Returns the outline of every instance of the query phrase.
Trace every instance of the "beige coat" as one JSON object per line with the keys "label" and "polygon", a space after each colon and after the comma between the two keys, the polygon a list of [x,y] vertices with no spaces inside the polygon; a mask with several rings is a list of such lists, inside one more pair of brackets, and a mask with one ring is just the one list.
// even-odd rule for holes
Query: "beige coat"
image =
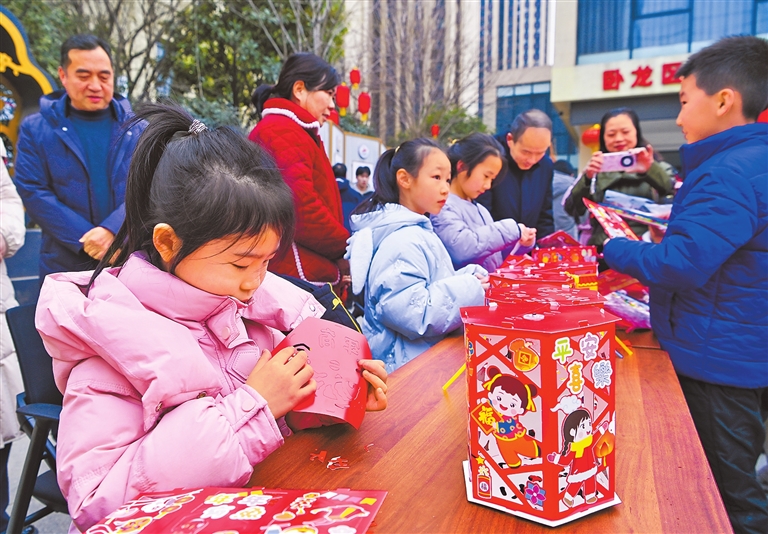
{"label": "beige coat", "polygon": [[13,344],[5,317],[5,310],[19,305],[14,296],[13,286],[8,276],[4,259],[13,255],[24,243],[25,234],[24,213],[22,202],[4,164],[0,166],[0,311],[3,315],[0,319],[0,448],[21,435],[15,411],[16,405],[16,395],[23,390],[21,375]]}

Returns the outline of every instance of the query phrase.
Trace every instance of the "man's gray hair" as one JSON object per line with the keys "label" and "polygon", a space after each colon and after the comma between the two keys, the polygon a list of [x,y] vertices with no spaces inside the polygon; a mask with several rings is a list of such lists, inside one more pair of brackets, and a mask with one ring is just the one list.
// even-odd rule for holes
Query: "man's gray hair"
{"label": "man's gray hair", "polygon": [[518,140],[528,128],[545,128],[552,131],[552,122],[549,116],[543,111],[536,109],[530,109],[518,115],[511,124],[509,132],[514,140]]}

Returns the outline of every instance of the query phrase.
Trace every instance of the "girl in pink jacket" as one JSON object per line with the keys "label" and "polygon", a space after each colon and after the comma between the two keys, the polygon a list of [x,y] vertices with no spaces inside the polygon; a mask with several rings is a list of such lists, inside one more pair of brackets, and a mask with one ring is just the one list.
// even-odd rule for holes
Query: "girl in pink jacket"
{"label": "girl in pink jacket", "polygon": [[[187,487],[245,485],[254,466],[282,444],[290,430],[283,417],[302,400],[314,393],[316,385],[305,353],[289,348],[270,354],[287,332],[308,316],[320,316],[324,310],[311,295],[267,272],[268,262],[292,242],[294,216],[292,196],[268,154],[231,128],[208,129],[178,107],[146,106],[136,119],[149,121],[132,159],[126,190],[125,221],[98,269],[92,273],[59,273],[45,279],[35,321],[53,361],[55,380],[64,397],[57,447],[58,480],[76,527],[83,531],[139,493]],[[382,362],[369,360],[359,363],[370,385],[367,408],[375,411],[386,407],[386,374]]]}

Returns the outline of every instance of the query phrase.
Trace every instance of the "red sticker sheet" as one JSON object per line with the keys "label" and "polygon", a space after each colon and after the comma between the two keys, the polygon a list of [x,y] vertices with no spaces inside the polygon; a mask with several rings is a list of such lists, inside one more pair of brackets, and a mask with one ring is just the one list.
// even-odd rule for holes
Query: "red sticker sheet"
{"label": "red sticker sheet", "polygon": [[143,494],[126,503],[97,524],[87,530],[85,534],[212,534],[217,533],[238,534],[252,533],[275,534],[297,533],[306,534],[342,534],[363,533],[368,530],[387,493],[386,491],[353,491],[345,489],[316,491],[254,488],[202,488],[186,490],[181,489],[168,492]]}

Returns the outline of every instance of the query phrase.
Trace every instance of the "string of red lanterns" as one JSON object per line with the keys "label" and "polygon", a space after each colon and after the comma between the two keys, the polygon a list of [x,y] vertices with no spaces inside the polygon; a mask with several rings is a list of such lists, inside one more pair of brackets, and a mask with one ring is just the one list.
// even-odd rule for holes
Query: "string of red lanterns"
{"label": "string of red lanterns", "polygon": [[353,89],[358,89],[359,85],[361,81],[361,74],[359,70],[360,69],[354,68],[350,71],[350,81],[352,85]]}
{"label": "string of red lanterns", "polygon": [[[330,119],[338,125],[339,123],[339,116],[346,116],[347,108],[349,108],[353,96],[349,86],[343,81],[336,89],[336,95],[335,99],[338,112],[332,112]],[[357,97],[357,110],[361,115],[361,120],[365,123],[368,119],[368,114],[371,108],[371,97],[368,92],[362,91]],[[361,74],[359,68],[353,68],[350,72],[350,82],[353,89],[358,89],[361,81]]]}
{"label": "string of red lanterns", "polygon": [[350,101],[350,88],[345,84],[347,83],[341,82],[343,83],[336,88],[336,105],[339,109],[340,116],[346,116],[346,108],[349,107]]}

